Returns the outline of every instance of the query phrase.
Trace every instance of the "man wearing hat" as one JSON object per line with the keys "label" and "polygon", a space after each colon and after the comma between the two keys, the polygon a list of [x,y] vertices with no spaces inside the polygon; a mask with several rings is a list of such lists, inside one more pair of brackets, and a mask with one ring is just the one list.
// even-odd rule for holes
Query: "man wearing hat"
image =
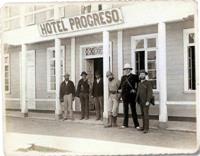
{"label": "man wearing hat", "polygon": [[103,78],[102,80],[101,76],[99,72],[96,72],[95,75],[95,79],[93,83],[92,91],[92,95],[94,98],[95,106],[96,116],[96,120],[101,120],[99,119],[103,120]]}
{"label": "man wearing hat", "polygon": [[80,120],[84,119],[84,117],[87,121],[89,118],[89,84],[87,78],[87,74],[84,70],[81,74],[82,78],[79,80],[77,88],[76,96],[80,98],[81,106],[81,116]]}
{"label": "man wearing hat", "polygon": [[120,85],[120,81],[114,78],[113,74],[109,71],[106,74],[106,75],[108,79],[109,98],[108,101],[108,124],[104,127],[108,128],[106,127],[117,127],[117,117],[118,113],[119,99],[118,89]]}
{"label": "man wearing hat", "polygon": [[142,118],[143,122],[143,127],[140,129],[145,133],[147,133],[149,129],[149,107],[151,100],[151,99],[153,96],[153,91],[152,87],[151,82],[150,83],[147,79],[146,81],[146,76],[149,74],[143,70],[144,71],[140,71],[140,73],[139,77],[141,81],[138,86],[138,88],[136,98],[136,102],[140,105]]}
{"label": "man wearing hat", "polygon": [[121,94],[123,102],[124,114],[124,119],[123,124],[121,128],[126,128],[128,127],[129,109],[129,104],[131,109],[132,114],[132,118],[134,123],[135,128],[140,129],[137,115],[136,108],[136,104],[135,100],[136,94],[136,88],[139,81],[139,79],[137,75],[131,73],[132,68],[131,68],[130,64],[125,64],[123,70],[124,70],[124,74],[121,79],[121,83],[119,89],[120,92],[121,90]]}
{"label": "man wearing hat", "polygon": [[64,102],[64,111],[63,120],[69,119],[73,120],[73,115],[72,104],[73,99],[74,101],[75,92],[75,88],[74,83],[70,80],[69,79],[70,76],[67,72],[64,76],[65,80],[61,83],[60,88],[60,102]]}

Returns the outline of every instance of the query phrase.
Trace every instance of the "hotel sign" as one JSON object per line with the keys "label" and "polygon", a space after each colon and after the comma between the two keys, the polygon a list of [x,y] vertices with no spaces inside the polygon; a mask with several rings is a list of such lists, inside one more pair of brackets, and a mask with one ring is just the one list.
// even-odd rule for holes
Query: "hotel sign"
{"label": "hotel sign", "polygon": [[85,14],[78,16],[67,18],[63,18],[58,20],[48,21],[44,23],[39,24],[38,27],[39,31],[41,36],[46,36],[59,34],[64,33],[77,31],[95,28],[112,25],[119,24],[123,22],[121,11],[121,10],[117,8],[113,8],[113,9],[106,10],[92,13]]}

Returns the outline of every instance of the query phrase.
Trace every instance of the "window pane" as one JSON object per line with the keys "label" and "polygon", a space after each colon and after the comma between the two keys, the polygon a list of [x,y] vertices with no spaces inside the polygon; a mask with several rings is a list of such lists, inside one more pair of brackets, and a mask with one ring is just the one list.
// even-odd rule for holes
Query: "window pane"
{"label": "window pane", "polygon": [[54,16],[54,11],[55,10],[51,9],[46,11],[46,15],[47,19],[46,20],[52,19]]}
{"label": "window pane", "polygon": [[136,69],[138,74],[140,71],[140,70],[144,70],[145,68],[145,58],[144,60],[145,55],[144,51],[139,51],[141,52],[136,52]]}
{"label": "window pane", "polygon": [[51,68],[55,67],[55,60],[51,61],[50,60],[50,64]]}
{"label": "window pane", "polygon": [[9,61],[8,57],[5,57],[5,64],[8,64],[9,62]]}
{"label": "window pane", "polygon": [[7,85],[5,85],[5,91],[9,91],[9,86]]}
{"label": "window pane", "polygon": [[144,40],[143,39],[141,40],[136,40],[136,49],[144,48]]}
{"label": "window pane", "polygon": [[55,83],[55,76],[51,76],[50,78],[50,82],[53,83]]}
{"label": "window pane", "polygon": [[5,71],[8,72],[8,66],[5,66]]}
{"label": "window pane", "polygon": [[9,84],[9,80],[7,79],[5,79],[5,84]]}
{"label": "window pane", "polygon": [[51,86],[51,90],[55,90],[56,88],[56,87],[55,83],[52,83]]}
{"label": "window pane", "polygon": [[25,24],[28,25],[34,24],[34,14],[29,15],[25,16]]}
{"label": "window pane", "polygon": [[10,17],[16,16],[19,15],[20,11],[19,12],[19,7],[14,7],[16,6],[12,7],[8,7],[10,8]]}
{"label": "window pane", "polygon": [[51,71],[50,75],[55,75],[55,68],[52,68]]}
{"label": "window pane", "polygon": [[156,71],[155,70],[153,71],[148,71],[148,75],[149,79],[156,79]]}
{"label": "window pane", "polygon": [[188,46],[188,86],[189,88],[187,89],[195,90],[196,88],[196,80],[195,73],[196,75],[195,70],[195,48],[194,46],[190,46],[189,48]]}
{"label": "window pane", "polygon": [[19,18],[15,18],[15,19],[10,20],[10,29],[13,29],[21,27],[20,26],[20,19]]}
{"label": "window pane", "polygon": [[5,78],[8,78],[8,72],[5,72]]}
{"label": "window pane", "polygon": [[194,43],[194,33],[190,33],[189,36],[189,43]]}
{"label": "window pane", "polygon": [[156,80],[150,80],[151,84],[152,84],[152,88],[155,89],[157,88],[156,84]]}
{"label": "window pane", "polygon": [[156,66],[155,61],[150,61],[152,62],[148,62],[148,69],[156,69]]}
{"label": "window pane", "polygon": [[148,51],[148,60],[156,60],[156,51]]}
{"label": "window pane", "polygon": [[156,38],[149,38],[151,39],[147,39],[147,47],[149,48],[156,47]]}

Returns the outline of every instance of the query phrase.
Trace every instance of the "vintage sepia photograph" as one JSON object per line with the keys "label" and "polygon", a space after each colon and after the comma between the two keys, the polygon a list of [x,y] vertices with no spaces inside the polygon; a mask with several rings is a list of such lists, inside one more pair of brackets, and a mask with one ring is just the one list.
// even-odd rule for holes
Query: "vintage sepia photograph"
{"label": "vintage sepia photograph", "polygon": [[0,96],[2,104],[1,108],[3,123],[2,131],[3,137],[3,152],[5,156],[72,156],[143,155],[200,155],[200,57],[199,48],[200,42],[199,38],[200,30],[200,2],[196,0],[121,0],[117,1],[87,0],[80,1],[16,2],[4,3],[0,8],[0,58],[1,66],[0,71],[1,75],[0,84],[2,92]]}

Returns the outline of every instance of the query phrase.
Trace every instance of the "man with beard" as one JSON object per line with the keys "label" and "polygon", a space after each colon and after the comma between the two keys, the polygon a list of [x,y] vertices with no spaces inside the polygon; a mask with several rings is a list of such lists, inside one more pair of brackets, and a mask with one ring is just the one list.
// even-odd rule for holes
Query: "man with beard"
{"label": "man with beard", "polygon": [[123,102],[124,113],[124,117],[123,126],[122,124],[121,128],[126,128],[128,127],[129,109],[129,105],[130,105],[132,116],[132,117],[134,124],[135,128],[139,130],[140,129],[137,115],[136,108],[136,101],[135,103],[136,91],[137,84],[139,81],[138,76],[131,73],[132,68],[131,68],[130,64],[125,64],[123,69],[124,71],[124,76],[122,76],[121,81],[121,83],[119,89],[121,92],[121,94]]}
{"label": "man with beard", "polygon": [[73,99],[74,101],[75,92],[75,88],[74,84],[70,79],[69,81],[69,76],[71,76],[67,73],[64,75],[65,79],[61,84],[60,87],[60,102],[64,102],[63,106],[64,110],[63,120],[69,119],[73,120],[73,116],[72,103]]}
{"label": "man with beard", "polygon": [[84,119],[84,117],[87,121],[89,118],[89,86],[87,77],[87,73],[84,71],[81,73],[82,79],[79,80],[77,88],[76,96],[80,98],[81,106],[81,116],[80,120]]}
{"label": "man with beard", "polygon": [[141,81],[138,86],[137,94],[136,98],[136,102],[140,105],[141,112],[143,123],[143,127],[140,129],[143,130],[143,133],[147,133],[149,129],[149,107],[151,100],[151,99],[153,96],[153,92],[151,83],[147,80],[146,79],[146,75],[147,77],[148,73],[144,71],[140,71],[140,73],[139,77]]}
{"label": "man with beard", "polygon": [[120,81],[114,78],[113,74],[109,71],[106,74],[106,75],[109,81],[108,84],[109,93],[108,106],[108,123],[105,127],[105,128],[112,127],[117,127],[117,117],[118,113],[119,99],[118,89],[120,84]]}

